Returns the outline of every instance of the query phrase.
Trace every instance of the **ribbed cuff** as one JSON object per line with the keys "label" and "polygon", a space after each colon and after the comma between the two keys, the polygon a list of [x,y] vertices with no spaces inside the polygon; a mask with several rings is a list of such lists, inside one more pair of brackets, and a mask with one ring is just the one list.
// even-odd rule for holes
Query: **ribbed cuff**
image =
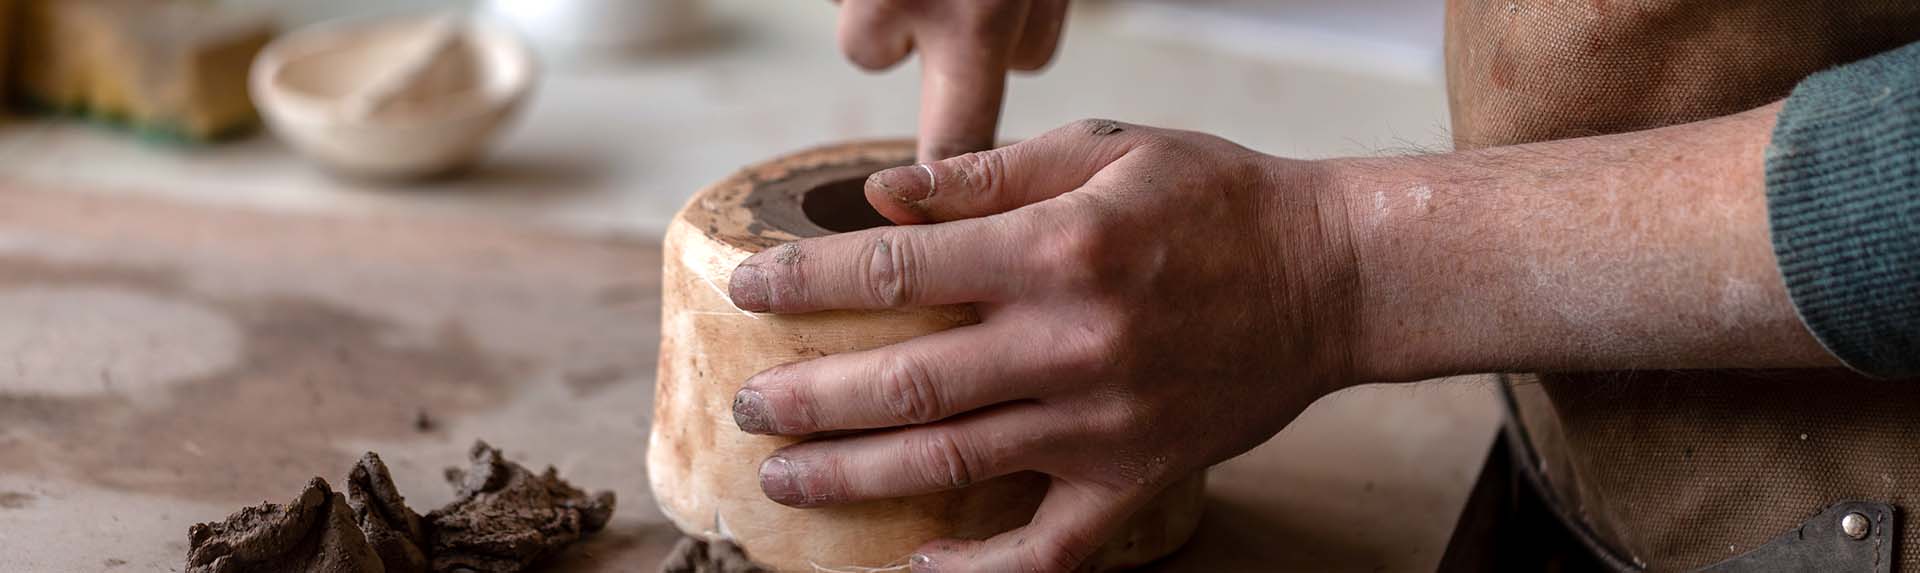
{"label": "ribbed cuff", "polygon": [[1806,325],[1828,351],[1857,371],[1880,378],[1920,377],[1920,42],[1852,64],[1810,76],[1797,86],[1779,114],[1766,159],[1767,200],[1774,249],[1792,301]]}

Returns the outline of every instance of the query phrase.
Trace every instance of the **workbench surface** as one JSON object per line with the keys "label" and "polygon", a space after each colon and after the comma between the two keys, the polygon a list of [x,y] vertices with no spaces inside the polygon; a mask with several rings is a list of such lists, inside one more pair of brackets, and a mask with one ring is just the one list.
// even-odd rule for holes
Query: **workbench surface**
{"label": "workbench surface", "polygon": [[[187,527],[260,501],[286,502],[315,474],[339,485],[361,451],[379,451],[415,509],[433,508],[453,497],[438,476],[481,438],[530,466],[551,464],[580,486],[616,490],[621,503],[610,529],[559,559],[557,570],[647,571],[677,538],[648,497],[643,465],[658,328],[658,234],[687,195],[741,165],[826,141],[906,135],[918,101],[914,68],[867,76],[844,64],[834,48],[830,2],[713,2],[715,33],[699,45],[632,63],[556,67],[493,161],[465,177],[405,188],[333,180],[305,165],[269,136],[203,149],[154,148],[87,126],[14,120],[0,128],[0,571],[170,570],[184,568]],[[1484,380],[1354,388],[1323,400],[1271,442],[1214,470],[1207,516],[1195,541],[1163,565],[1168,570],[1428,570],[1436,562],[1499,420],[1496,405]],[[1214,132],[1267,152],[1308,157],[1369,153],[1382,148],[1444,148],[1445,102],[1437,72],[1360,70],[1167,39],[1132,7],[1100,3],[1076,8],[1060,58],[1046,75],[1013,81],[1003,133],[1021,138],[1087,115]]]}

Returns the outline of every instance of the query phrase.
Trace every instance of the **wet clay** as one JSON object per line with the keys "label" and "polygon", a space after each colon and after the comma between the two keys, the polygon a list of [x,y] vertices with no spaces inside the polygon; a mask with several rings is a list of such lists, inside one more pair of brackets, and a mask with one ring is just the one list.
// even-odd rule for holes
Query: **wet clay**
{"label": "wet clay", "polygon": [[478,441],[470,451],[470,467],[447,469],[447,478],[459,497],[423,518],[406,506],[383,462],[372,452],[362,457],[349,474],[346,496],[334,492],[322,478],[313,478],[299,496],[285,506],[270,503],[244,508],[221,522],[192,525],[189,531],[188,573],[232,573],[252,571],[301,571],[319,573],[517,572],[604,527],[615,509],[612,492],[587,493],[560,479],[552,466],[540,475],[502,458],[500,451]]}
{"label": "wet clay", "polygon": [[535,561],[605,527],[615,508],[615,497],[609,490],[590,495],[560,479],[551,465],[539,476],[514,463],[505,461],[498,450],[477,442],[470,453],[470,469],[449,468],[446,476],[460,497],[427,516],[433,571],[470,571],[485,573],[520,571]]}
{"label": "wet clay", "polygon": [[424,571],[428,563],[422,547],[426,536],[422,518],[408,507],[394,485],[386,467],[376,454],[369,452],[363,456],[350,473],[348,479],[348,505],[352,509],[355,520],[368,543],[390,573]]}
{"label": "wet clay", "polygon": [[756,252],[798,239],[815,237],[891,223],[867,206],[862,190],[867,176],[887,168],[912,164],[911,148],[903,155],[898,142],[870,142],[824,147],[783,160],[750,167],[702,192],[701,196],[684,211],[682,218],[713,240]]}
{"label": "wet clay", "polygon": [[753,563],[740,547],[724,540],[709,542],[684,536],[671,550],[661,566],[661,573],[764,573],[770,570]]}
{"label": "wet clay", "polygon": [[325,480],[315,477],[298,496],[286,505],[267,503],[242,509],[219,523],[196,524],[189,529],[188,573],[234,573],[246,571],[298,571],[340,573],[356,572],[379,573],[385,570],[380,559],[352,519],[352,512],[342,495],[333,492]]}

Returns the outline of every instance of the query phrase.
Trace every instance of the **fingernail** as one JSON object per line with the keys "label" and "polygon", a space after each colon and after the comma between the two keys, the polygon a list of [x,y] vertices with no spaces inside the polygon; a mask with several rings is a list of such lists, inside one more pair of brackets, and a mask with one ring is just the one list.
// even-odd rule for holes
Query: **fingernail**
{"label": "fingernail", "polygon": [[916,572],[924,573],[936,571],[937,569],[931,557],[925,554],[915,553],[910,559],[911,569]]}
{"label": "fingernail", "polygon": [[766,312],[769,308],[769,290],[764,270],[751,264],[743,264],[734,270],[729,280],[728,294],[733,304],[740,309],[755,312]]}
{"label": "fingernail", "polygon": [[763,492],[769,499],[785,505],[796,506],[802,505],[807,499],[796,475],[794,464],[782,456],[774,456],[767,459],[760,468],[760,482]]}
{"label": "fingernail", "polygon": [[912,203],[924,200],[930,197],[934,190],[930,168],[923,165],[913,165],[887,169],[875,173],[870,176],[867,183],[869,187],[877,187],[895,200],[902,203]]}
{"label": "fingernail", "polygon": [[766,400],[762,394],[755,390],[744,388],[737,392],[733,404],[733,416],[737,426],[741,431],[753,434],[774,434],[774,426]]}

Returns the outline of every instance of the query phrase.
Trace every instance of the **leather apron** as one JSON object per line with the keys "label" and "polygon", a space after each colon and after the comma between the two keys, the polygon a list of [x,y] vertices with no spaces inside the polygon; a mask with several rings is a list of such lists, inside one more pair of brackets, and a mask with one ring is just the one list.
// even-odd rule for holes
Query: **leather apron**
{"label": "leather apron", "polygon": [[[1920,512],[1920,381],[1876,381],[1845,371],[1669,371],[1508,376],[1514,428],[1531,451],[1524,459],[1564,518],[1610,561],[1625,569],[1688,570],[1717,566],[1734,568],[1782,550],[1778,543],[1838,530],[1840,515],[1875,513],[1866,543],[1877,544],[1874,570],[1886,570],[1888,554],[1905,571],[1920,571],[1920,526],[1898,523],[1898,515]],[[1466,149],[1640,130],[1728,115],[1780,100],[1808,74],[1920,40],[1920,1],[1616,0],[1448,0],[1446,53],[1449,102],[1456,149]]]}

